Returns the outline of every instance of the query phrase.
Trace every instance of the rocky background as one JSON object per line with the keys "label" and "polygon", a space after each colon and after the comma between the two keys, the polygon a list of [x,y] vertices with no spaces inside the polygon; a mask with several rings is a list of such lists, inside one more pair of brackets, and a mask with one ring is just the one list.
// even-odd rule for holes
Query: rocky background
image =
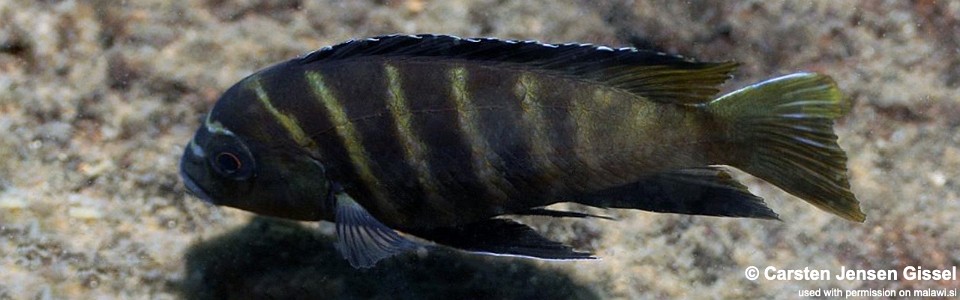
{"label": "rocky background", "polygon": [[[748,281],[743,274],[747,266],[787,269],[897,269],[914,264],[928,269],[960,266],[960,130],[960,1],[607,1],[340,1],[224,1],[220,0],[66,1],[0,0],[0,299],[345,297],[466,296],[481,298],[547,297],[552,298],[795,297],[799,289],[895,289],[958,288],[960,281]],[[725,90],[796,71],[814,71],[832,75],[854,103],[853,111],[836,125],[842,146],[848,151],[852,187],[869,219],[860,225],[839,219],[750,176],[738,175],[782,216],[783,222],[684,216],[608,210],[619,221],[523,218],[551,237],[599,254],[601,261],[556,262],[472,255],[449,251],[423,252],[392,259],[367,272],[352,270],[333,252],[330,224],[296,223],[257,217],[234,209],[211,207],[186,194],[176,172],[183,147],[222,90],[257,69],[342,40],[382,34],[422,32],[652,48],[705,60],[736,60],[743,64]]]}

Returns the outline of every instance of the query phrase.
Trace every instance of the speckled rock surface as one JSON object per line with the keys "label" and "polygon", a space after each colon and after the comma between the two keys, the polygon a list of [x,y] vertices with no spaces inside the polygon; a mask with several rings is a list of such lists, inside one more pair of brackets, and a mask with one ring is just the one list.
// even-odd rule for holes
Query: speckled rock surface
{"label": "speckled rock surface", "polygon": [[[958,288],[960,281],[748,281],[743,274],[747,266],[787,269],[900,269],[911,264],[933,269],[960,265],[960,191],[960,1],[703,1],[693,4],[677,1],[416,1],[199,1],[0,1],[0,299],[299,297],[340,295],[347,298],[429,296],[619,298],[795,296],[799,289],[893,289]],[[725,91],[771,77],[803,70],[831,74],[854,103],[852,112],[837,124],[841,144],[848,152],[852,186],[869,218],[863,225],[840,220],[748,175],[738,175],[782,216],[783,222],[681,216],[628,211],[605,211],[619,221],[523,218],[551,237],[599,254],[601,261],[557,262],[446,253],[415,253],[383,264],[380,269],[360,272],[347,268],[330,246],[330,226],[262,219],[234,209],[211,207],[186,194],[176,172],[180,152],[221,91],[252,71],[305,52],[351,38],[396,33],[433,33],[648,47],[705,60],[734,60],[743,63],[735,78],[724,86]]]}

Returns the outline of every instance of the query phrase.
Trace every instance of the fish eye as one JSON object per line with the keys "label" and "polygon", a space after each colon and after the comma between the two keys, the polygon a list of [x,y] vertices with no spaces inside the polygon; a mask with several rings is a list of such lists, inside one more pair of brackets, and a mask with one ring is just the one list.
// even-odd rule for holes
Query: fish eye
{"label": "fish eye", "polygon": [[236,154],[229,152],[222,152],[216,155],[216,163],[217,165],[223,173],[231,174],[236,172],[240,170],[243,165],[241,161]]}
{"label": "fish eye", "polygon": [[255,157],[246,145],[243,140],[229,133],[215,133],[206,137],[207,139],[203,142],[204,152],[209,153],[205,159],[208,167],[212,173],[226,179],[237,181],[243,181],[255,176],[257,172],[257,166]]}
{"label": "fish eye", "polygon": [[225,149],[218,152],[209,159],[209,163],[213,170],[221,176],[238,181],[246,180],[253,176],[255,168],[255,164],[253,159],[248,152],[234,149]]}

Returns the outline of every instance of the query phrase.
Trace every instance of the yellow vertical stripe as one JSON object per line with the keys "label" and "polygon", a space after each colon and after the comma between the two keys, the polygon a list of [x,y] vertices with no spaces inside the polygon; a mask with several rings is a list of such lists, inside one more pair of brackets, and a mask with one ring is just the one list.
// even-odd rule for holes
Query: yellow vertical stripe
{"label": "yellow vertical stripe", "polygon": [[603,185],[611,185],[618,179],[608,168],[617,166],[608,163],[612,158],[603,156],[619,150],[611,146],[617,141],[604,141],[596,139],[604,136],[601,131],[608,130],[618,130],[609,125],[614,125],[616,116],[602,115],[609,112],[609,106],[612,105],[610,92],[599,88],[594,88],[590,94],[575,95],[572,100],[570,114],[576,124],[574,153],[579,161],[583,163],[595,176],[590,177],[591,183],[599,183]]}
{"label": "yellow vertical stripe", "polygon": [[439,199],[435,185],[435,179],[430,170],[430,162],[426,150],[421,142],[414,129],[413,124],[413,116],[406,104],[400,76],[396,67],[385,63],[384,66],[388,82],[388,94],[387,106],[392,116],[395,121],[399,139],[403,149],[404,158],[408,166],[414,169],[419,183],[427,195],[434,199],[424,199],[435,201]]}
{"label": "yellow vertical stripe", "polygon": [[269,96],[263,88],[258,78],[249,78],[245,87],[252,89],[256,94],[259,101],[263,106],[278,122],[287,132],[290,136],[299,146],[303,147],[309,151],[318,151],[317,145],[304,131],[295,118],[285,114],[276,109]]}
{"label": "yellow vertical stripe", "polygon": [[508,196],[503,192],[510,188],[510,183],[504,179],[493,164],[502,165],[482,134],[479,127],[482,122],[478,109],[471,100],[467,85],[467,70],[462,67],[455,67],[450,69],[449,76],[452,87],[452,94],[458,117],[461,134],[464,136],[471,150],[472,164],[476,177],[483,182],[488,191],[495,193],[498,198],[505,200]]}
{"label": "yellow vertical stripe", "polygon": [[536,79],[526,73],[522,73],[519,78],[516,91],[521,101],[522,116],[525,127],[532,131],[528,136],[530,140],[531,156],[539,158],[546,158],[552,155],[551,142],[547,139],[548,133],[547,122],[541,107],[537,102],[536,90],[538,89]]}
{"label": "yellow vertical stripe", "polygon": [[396,66],[384,63],[384,68],[388,82],[388,92],[387,107],[396,123],[397,135],[402,147],[405,163],[416,172],[418,183],[428,199],[423,199],[423,203],[433,207],[435,211],[444,215],[436,215],[437,220],[447,220],[452,222],[457,219],[457,211],[452,203],[440,195],[436,179],[431,171],[428,150],[416,132],[413,122],[413,114],[408,106],[402,86],[402,79]]}
{"label": "yellow vertical stripe", "polygon": [[348,116],[344,108],[325,83],[322,74],[310,71],[312,72],[306,72],[306,78],[315,95],[324,107],[330,116],[332,123],[335,124],[336,131],[344,145],[347,151],[352,164],[356,169],[358,175],[381,205],[387,205],[384,207],[379,207],[385,210],[392,210],[390,198],[381,188],[377,179],[370,168],[372,164],[362,145],[362,141],[361,136]]}
{"label": "yellow vertical stripe", "polygon": [[551,140],[549,140],[550,132],[546,118],[544,108],[539,102],[537,94],[540,87],[535,77],[527,73],[521,73],[519,77],[514,91],[517,97],[521,100],[520,104],[522,112],[522,123],[527,133],[528,145],[531,159],[545,178],[557,179],[553,188],[558,188],[557,184],[561,184],[564,177],[564,171],[556,166],[551,159],[554,156],[558,155],[553,149]]}

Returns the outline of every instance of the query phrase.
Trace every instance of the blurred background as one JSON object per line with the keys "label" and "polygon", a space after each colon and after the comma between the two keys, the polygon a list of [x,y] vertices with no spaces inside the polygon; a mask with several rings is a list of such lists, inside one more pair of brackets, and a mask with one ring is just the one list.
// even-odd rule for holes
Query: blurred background
{"label": "blurred background", "polygon": [[[694,297],[699,298],[795,297],[799,289],[923,289],[958,288],[959,281],[749,281],[742,275],[748,266],[788,269],[897,269],[912,265],[930,269],[960,265],[960,178],[960,1],[517,1],[495,0],[298,1],[208,0],[164,1],[0,1],[0,299],[113,298],[267,298],[313,297],[626,298]],[[852,112],[836,124],[841,146],[848,151],[852,187],[868,217],[864,224],[848,223],[741,172],[738,176],[780,214],[784,222],[658,214],[635,211],[605,211],[619,220],[528,218],[522,220],[554,239],[600,255],[601,260],[562,262],[470,255],[453,251],[419,252],[389,260],[369,271],[352,270],[333,249],[330,225],[261,218],[234,209],[209,206],[185,194],[176,170],[180,153],[222,90],[258,69],[343,40],[390,33],[429,33],[651,48],[708,61],[738,60],[742,65],[724,91],[795,71],[816,71],[833,76],[854,104]]]}

